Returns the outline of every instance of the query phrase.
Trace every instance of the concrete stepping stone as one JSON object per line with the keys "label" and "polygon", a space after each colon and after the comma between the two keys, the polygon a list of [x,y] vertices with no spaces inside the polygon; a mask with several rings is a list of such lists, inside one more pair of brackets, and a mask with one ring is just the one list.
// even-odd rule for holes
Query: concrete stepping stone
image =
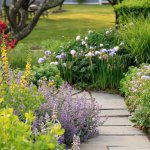
{"label": "concrete stepping stone", "polygon": [[150,146],[144,147],[146,146],[135,147],[137,146],[131,146],[129,147],[108,147],[108,150],[150,150]]}
{"label": "concrete stepping stone", "polygon": [[144,133],[133,126],[134,124],[129,121],[128,116],[130,116],[130,114],[127,109],[124,100],[122,96],[104,93],[96,92],[92,92],[92,97],[96,99],[96,100],[102,107],[101,116],[101,120],[105,120],[107,118],[104,116],[108,116],[108,118],[104,123],[104,125],[98,128],[100,135],[91,139],[90,139],[85,143],[81,144],[81,150],[150,150],[150,142]]}
{"label": "concrete stepping stone", "polygon": [[108,150],[107,146],[102,146],[98,144],[90,144],[90,145],[86,143],[83,143],[82,145],[81,143],[80,150]]}
{"label": "concrete stepping stone", "polygon": [[145,135],[143,132],[136,128],[131,126],[103,126],[99,127],[100,136],[101,135],[106,135],[110,136],[115,135],[120,135],[124,136],[129,135]]}
{"label": "concrete stepping stone", "polygon": [[[99,136],[98,136],[89,140],[88,142],[89,146],[95,144],[95,145],[98,144],[100,146],[118,146],[122,147],[123,145],[123,147],[134,146],[138,147],[141,146],[146,147],[150,147],[150,143],[147,137],[145,136],[137,136],[139,135],[131,136],[105,136],[101,135]],[[90,149],[93,150],[95,149]]]}
{"label": "concrete stepping stone", "polygon": [[108,117],[108,120],[107,118],[106,123],[105,121],[103,125],[106,126],[133,126],[134,124],[133,123],[129,121],[128,117]]}
{"label": "concrete stepping stone", "polygon": [[115,117],[122,117],[126,116],[126,117],[130,116],[130,115],[129,111],[122,109],[124,110],[102,110],[101,112],[101,116]]}
{"label": "concrete stepping stone", "polygon": [[102,105],[102,109],[126,109],[126,104],[125,106],[124,100],[121,96],[117,95],[103,93],[93,92],[92,95],[92,97],[96,99],[97,102],[101,105]]}

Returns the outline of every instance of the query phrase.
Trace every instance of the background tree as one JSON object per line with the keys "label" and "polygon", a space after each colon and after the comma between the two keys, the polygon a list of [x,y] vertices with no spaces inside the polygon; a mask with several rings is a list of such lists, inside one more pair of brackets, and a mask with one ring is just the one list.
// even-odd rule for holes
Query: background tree
{"label": "background tree", "polygon": [[62,2],[59,7],[59,10],[62,10],[62,7],[65,0],[62,0]]}
{"label": "background tree", "polygon": [[58,6],[61,5],[64,0],[40,0],[40,4],[37,11],[36,11],[34,16],[29,22],[27,15],[28,15],[28,11],[31,5],[37,1],[35,0],[12,0],[12,3],[10,4],[7,3],[7,0],[3,0],[3,2],[4,10],[8,19],[9,23],[9,30],[12,34],[14,38],[18,41],[22,40],[24,38],[29,35],[34,28],[38,22],[41,15],[47,10]]}
{"label": "background tree", "polygon": [[[116,4],[117,6],[117,4],[122,2],[124,0],[108,0],[108,2],[112,5],[113,9]],[[116,23],[117,25],[119,22],[119,16],[117,12],[117,10],[116,12],[114,8],[115,15]]]}

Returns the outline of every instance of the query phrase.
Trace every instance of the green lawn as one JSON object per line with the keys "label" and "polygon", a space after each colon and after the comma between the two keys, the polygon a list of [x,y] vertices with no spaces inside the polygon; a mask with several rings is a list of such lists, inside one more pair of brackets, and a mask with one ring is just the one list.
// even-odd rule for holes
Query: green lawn
{"label": "green lawn", "polygon": [[103,6],[97,5],[64,5],[63,9],[67,10],[66,12],[54,14],[49,14],[48,18],[43,18],[42,16],[36,27],[30,35],[21,42],[28,44],[29,46],[30,44],[36,46],[40,45],[41,42],[46,45],[49,42],[44,42],[45,40],[49,40],[50,46],[51,44],[50,48],[54,48],[55,46],[60,44],[73,38],[77,35],[81,35],[86,34],[86,33],[89,29],[99,31],[106,28],[110,27],[114,25],[114,16],[113,9],[111,6],[107,5],[101,5]]}

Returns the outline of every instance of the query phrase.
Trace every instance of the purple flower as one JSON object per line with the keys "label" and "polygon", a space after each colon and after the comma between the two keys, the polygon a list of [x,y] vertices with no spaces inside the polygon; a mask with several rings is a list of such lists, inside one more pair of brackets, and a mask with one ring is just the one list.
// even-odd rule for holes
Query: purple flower
{"label": "purple flower", "polygon": [[41,64],[39,63],[44,63],[45,62],[45,58],[39,58],[38,63]]}
{"label": "purple flower", "polygon": [[56,58],[56,59],[60,59],[58,60],[62,59],[62,56],[61,55],[57,55]]}
{"label": "purple flower", "polygon": [[101,121],[100,116],[100,108],[101,108],[95,100],[91,98],[90,100],[88,97],[88,101],[86,95],[84,94],[80,96],[72,96],[73,92],[74,94],[72,87],[67,84],[62,85],[57,91],[54,87],[49,87],[45,84],[44,84],[39,87],[39,90],[45,98],[47,100],[46,103],[42,104],[38,112],[37,113],[37,119],[35,124],[34,122],[34,128],[39,128],[40,126],[41,128],[40,123],[45,122],[45,115],[52,116],[53,112],[54,104],[57,110],[57,118],[65,130],[65,133],[61,141],[67,145],[70,145],[73,141],[74,134],[75,135],[79,135],[81,142],[82,142],[97,134],[97,130],[96,128],[100,125]]}

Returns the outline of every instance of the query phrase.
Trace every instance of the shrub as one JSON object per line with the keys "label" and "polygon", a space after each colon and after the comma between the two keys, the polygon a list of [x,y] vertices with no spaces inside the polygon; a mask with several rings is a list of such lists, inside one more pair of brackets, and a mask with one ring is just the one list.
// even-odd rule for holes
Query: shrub
{"label": "shrub", "polygon": [[0,65],[1,70],[0,71],[0,149],[14,149],[18,150],[23,149],[39,149],[43,150],[54,149],[62,150],[65,149],[64,146],[59,144],[58,140],[64,131],[61,127],[60,123],[54,125],[49,116],[47,116],[45,125],[43,131],[43,125],[40,126],[42,132],[37,132],[37,128],[31,131],[31,125],[34,119],[33,112],[40,106],[44,99],[40,94],[34,86],[30,86],[29,78],[31,71],[30,59],[28,58],[25,72],[21,76],[17,76],[20,78],[15,78],[13,72],[10,70],[7,56],[7,52],[5,44],[5,39],[1,46],[2,46],[1,50],[2,54]]}
{"label": "shrub", "polygon": [[58,62],[51,62],[51,53],[50,51],[46,51],[45,54],[46,55],[42,58],[39,58],[38,63],[40,63],[36,66],[33,66],[34,76],[34,81],[33,81],[37,86],[40,80],[48,81],[49,83],[49,84],[53,85],[54,83],[58,88],[62,83],[63,81],[61,77],[60,76],[60,72],[57,66],[58,64]]}
{"label": "shrub", "polygon": [[82,3],[86,1],[87,0],[77,0],[78,3]]}
{"label": "shrub", "polygon": [[58,137],[63,134],[63,130],[60,128],[59,130],[58,126],[53,126],[51,123],[47,128],[48,131],[49,129],[49,132],[43,133],[38,132],[33,134],[31,130],[31,123],[33,122],[34,118],[33,113],[31,112],[25,114],[26,118],[25,122],[21,122],[17,116],[13,114],[13,110],[12,108],[8,108],[6,109],[0,109],[0,148],[3,149],[16,149],[14,150],[27,149],[29,150],[36,149],[44,150],[55,149],[61,150],[66,149],[62,146],[64,145],[60,145],[55,137],[57,135]]}
{"label": "shrub", "polygon": [[108,88],[118,88],[120,80],[123,76],[123,73],[126,72],[127,66],[131,63],[129,58],[124,48],[123,47],[123,43],[118,35],[115,31],[110,29],[104,33],[96,33],[92,31],[89,31],[88,35],[86,37],[82,38],[79,36],[76,37],[76,41],[73,41],[67,45],[57,54],[56,59],[57,59],[59,63],[59,67],[61,74],[65,81],[69,82],[70,84],[74,84],[82,88],[93,88],[102,89],[104,90]]}
{"label": "shrub", "polygon": [[119,16],[119,19],[122,21],[124,21],[130,17],[131,17],[131,16],[136,18],[140,16],[144,16],[145,18],[149,16],[150,10],[150,1],[148,0],[123,0],[122,2],[115,6],[115,10],[116,10]]}
{"label": "shrub", "polygon": [[70,86],[66,84],[57,89],[53,87],[50,87],[43,83],[39,88],[39,91],[41,91],[47,101],[46,103],[42,104],[40,108],[37,112],[37,118],[38,118],[35,123],[34,121],[33,127],[38,127],[40,122],[44,122],[44,117],[47,113],[50,117],[51,116],[53,112],[54,107],[55,108],[57,113],[57,117],[60,122],[65,130],[64,137],[65,138],[61,140],[67,145],[69,145],[72,143],[74,135],[78,135],[80,138],[81,142],[82,142],[88,139],[94,135],[98,133],[96,128],[100,125],[100,108],[95,100],[91,98],[87,98],[86,95],[77,96],[72,96],[74,91],[73,90]]}
{"label": "shrub", "polygon": [[121,28],[120,33],[121,38],[124,42],[126,51],[135,59],[135,61],[138,65],[142,63],[150,63],[150,29],[149,23],[150,25],[150,20],[148,19],[140,18],[138,19],[134,19],[128,20],[128,23],[125,28]]}
{"label": "shrub", "polygon": [[131,119],[134,122],[139,126],[144,127],[149,127],[150,123],[150,65],[143,65],[139,68],[135,68],[135,67],[130,68],[129,72],[125,75],[125,77],[121,82],[121,90],[124,94],[125,93],[126,98],[126,102],[128,107],[131,112],[133,112]]}
{"label": "shrub", "polygon": [[26,59],[29,53],[30,53],[30,55],[32,58],[32,63],[31,61],[32,66],[35,65],[39,64],[37,63],[38,59],[42,54],[43,56],[43,52],[35,51],[36,52],[31,51],[30,47],[23,45],[25,44],[20,43],[12,50],[14,51],[8,51],[8,56],[10,67],[13,69],[17,69],[19,68],[23,70],[25,69],[26,61]]}
{"label": "shrub", "polygon": [[[15,73],[14,75],[13,71],[8,70],[8,74],[7,76],[6,71],[4,73],[0,71],[1,76],[4,80],[1,81],[0,87],[0,91],[4,99],[4,101],[1,105],[0,107],[7,107],[14,108],[15,112],[15,113],[19,115],[21,120],[24,120],[24,113],[30,110],[35,111],[40,106],[43,101],[44,103],[44,98],[39,92],[38,94],[37,88],[35,85],[31,85],[30,87],[30,83],[26,80],[29,80],[28,76],[30,76],[30,70],[25,69],[27,70],[24,73],[20,72],[19,72],[16,78]],[[3,76],[3,74],[6,74],[4,77]],[[7,81],[8,79],[8,82],[5,82],[5,80]],[[5,77],[7,77],[8,78],[3,78]],[[5,68],[7,68],[6,66]]]}

